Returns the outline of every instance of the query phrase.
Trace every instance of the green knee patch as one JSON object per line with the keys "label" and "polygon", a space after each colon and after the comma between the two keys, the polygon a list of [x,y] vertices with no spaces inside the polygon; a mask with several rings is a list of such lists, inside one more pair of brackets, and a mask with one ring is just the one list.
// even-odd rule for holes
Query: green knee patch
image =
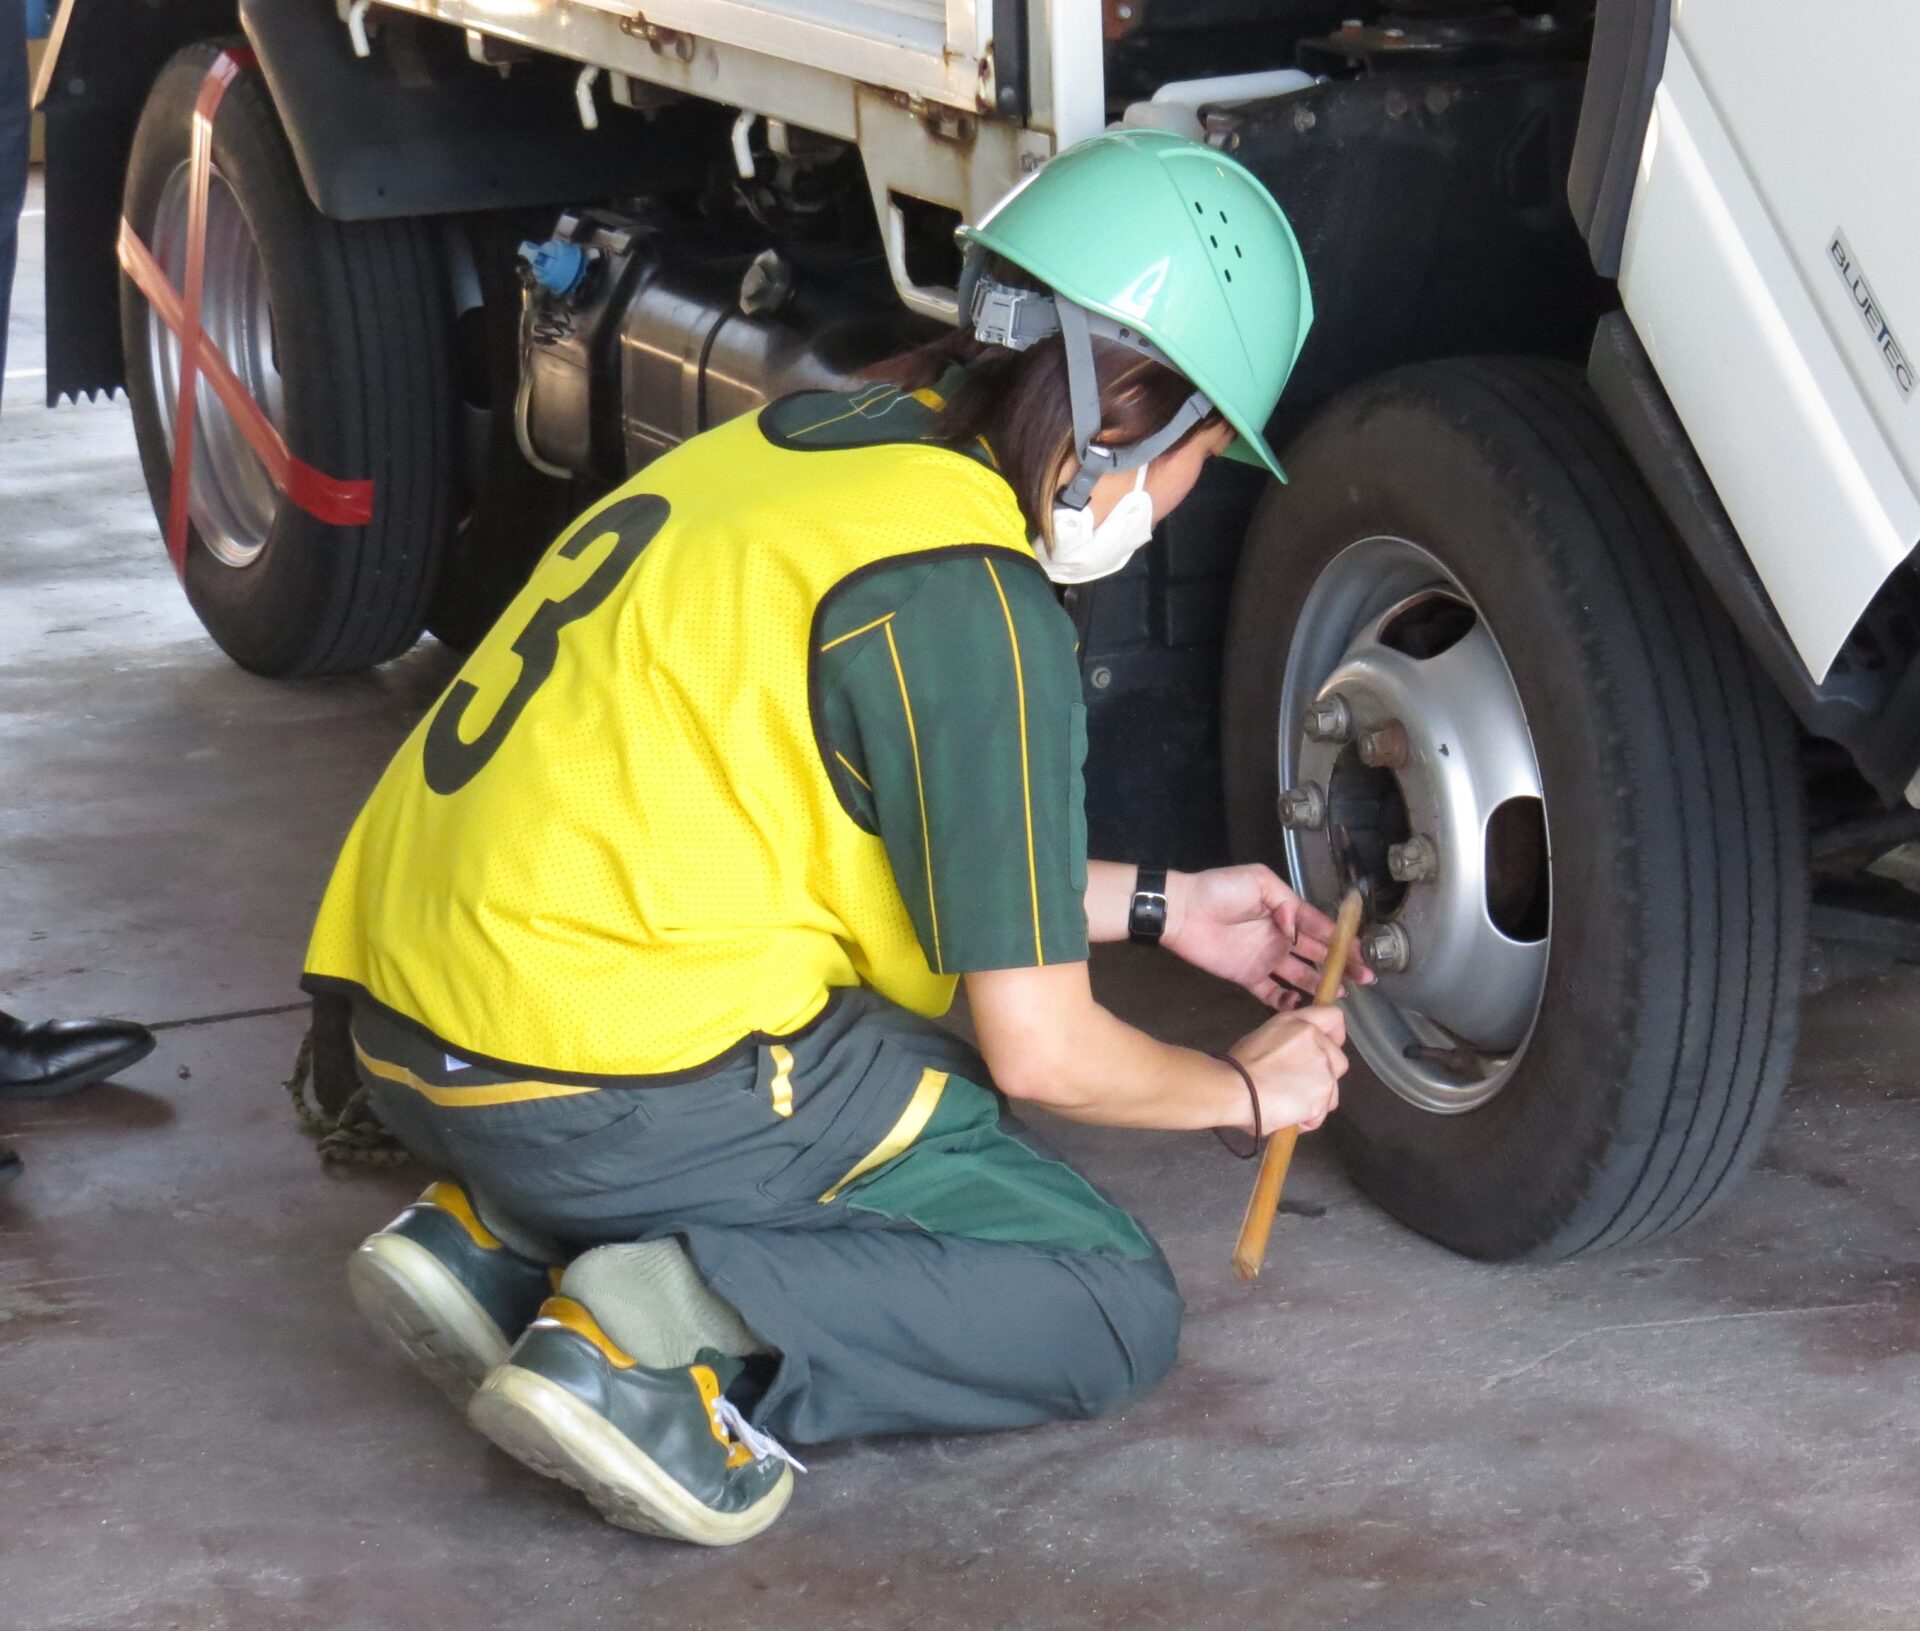
{"label": "green knee patch", "polygon": [[846,1204],[924,1228],[928,1233],[1075,1251],[1106,1251],[1131,1260],[1152,1257],[1156,1248],[1131,1215],[1108,1201],[1067,1164],[1042,1155],[1002,1128],[997,1097],[973,1083],[950,1077],[935,1112],[914,1144],[897,1158],[846,1188]]}

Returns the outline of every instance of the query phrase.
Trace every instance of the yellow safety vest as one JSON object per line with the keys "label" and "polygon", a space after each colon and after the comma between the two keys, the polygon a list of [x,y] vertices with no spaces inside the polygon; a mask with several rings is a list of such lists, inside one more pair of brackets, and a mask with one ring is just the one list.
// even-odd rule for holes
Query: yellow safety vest
{"label": "yellow safety vest", "polygon": [[929,969],[879,838],[859,827],[838,801],[817,742],[809,692],[818,614],[837,586],[873,567],[945,549],[986,545],[1032,553],[1010,486],[986,466],[948,449],[914,442],[835,448],[777,446],[750,414],[697,437],[649,466],[565,533],[389,766],[350,833],[322,904],[307,959],[308,985],[362,993],[416,1024],[460,1058],[547,1074],[621,1077],[695,1070],[746,1037],[787,1035],[818,1015],[833,988],[865,983],[921,1015],[945,1012],[956,982]]}

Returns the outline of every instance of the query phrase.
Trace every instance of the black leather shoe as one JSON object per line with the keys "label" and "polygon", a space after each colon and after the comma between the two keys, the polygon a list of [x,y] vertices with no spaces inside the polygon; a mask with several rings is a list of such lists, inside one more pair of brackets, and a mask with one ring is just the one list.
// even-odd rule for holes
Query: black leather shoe
{"label": "black leather shoe", "polygon": [[156,1044],[147,1028],[131,1022],[102,1020],[24,1022],[0,1012],[0,1099],[49,1097],[70,1092],[110,1077],[146,1056]]}

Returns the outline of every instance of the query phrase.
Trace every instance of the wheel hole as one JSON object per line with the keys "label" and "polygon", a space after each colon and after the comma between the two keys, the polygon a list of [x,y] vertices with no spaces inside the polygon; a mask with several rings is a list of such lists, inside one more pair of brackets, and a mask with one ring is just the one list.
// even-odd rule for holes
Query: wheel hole
{"label": "wheel hole", "polygon": [[1485,868],[1488,918],[1503,936],[1518,942],[1537,943],[1547,936],[1550,916],[1550,870],[1543,802],[1538,797],[1515,797],[1498,805],[1487,822],[1485,838]]}
{"label": "wheel hole", "polygon": [[1329,836],[1335,844],[1349,845],[1353,868],[1368,881],[1368,914],[1377,921],[1391,917],[1403,905],[1410,886],[1393,878],[1388,863],[1388,850],[1411,837],[1410,816],[1397,774],[1390,769],[1365,765],[1356,745],[1344,747],[1330,774],[1327,793]]}
{"label": "wheel hole", "polygon": [[1439,591],[1433,591],[1416,597],[1392,615],[1382,627],[1379,641],[1390,648],[1418,660],[1431,659],[1452,648],[1471,631],[1478,620],[1473,608],[1455,596]]}

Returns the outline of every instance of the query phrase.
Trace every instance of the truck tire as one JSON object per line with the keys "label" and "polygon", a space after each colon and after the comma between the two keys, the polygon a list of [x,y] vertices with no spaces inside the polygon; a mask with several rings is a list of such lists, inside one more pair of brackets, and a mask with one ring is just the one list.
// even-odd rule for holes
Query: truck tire
{"label": "truck tire", "polygon": [[[1337,892],[1336,830],[1371,881],[1373,919],[1399,926],[1409,963],[1349,998],[1352,1069],[1330,1133],[1359,1186],[1408,1226],[1483,1260],[1552,1259],[1671,1233],[1729,1190],[1760,1150],[1791,1062],[1806,934],[1807,868],[1796,735],[1718,606],[1710,600],[1574,370],[1558,363],[1502,359],[1413,365],[1351,389],[1322,410],[1285,459],[1292,485],[1271,490],[1255,515],[1236,584],[1226,663],[1224,738],[1230,835],[1241,856],[1274,864],[1323,905]],[[1283,786],[1319,781],[1325,814],[1296,799],[1285,829],[1275,806]],[[1338,695],[1349,705],[1351,734],[1335,708],[1306,724],[1306,704]]]}
{"label": "truck tire", "polygon": [[[331,478],[373,480],[373,519],[359,526],[321,522],[282,495],[203,379],[199,391],[184,589],[196,613],[220,647],[242,667],[273,678],[359,671],[406,651],[418,637],[446,529],[453,449],[447,298],[436,239],[412,220],[341,224],[322,217],[308,199],[264,80],[249,67],[228,88],[214,123],[202,321],[297,457]],[[195,100],[221,46],[204,42],[182,49],[163,68],[149,94],[133,141],[124,190],[124,216],[177,287],[184,288],[190,142]],[[171,485],[179,346],[129,279],[121,278],[121,322],[128,390],[145,479],[164,528]]]}

